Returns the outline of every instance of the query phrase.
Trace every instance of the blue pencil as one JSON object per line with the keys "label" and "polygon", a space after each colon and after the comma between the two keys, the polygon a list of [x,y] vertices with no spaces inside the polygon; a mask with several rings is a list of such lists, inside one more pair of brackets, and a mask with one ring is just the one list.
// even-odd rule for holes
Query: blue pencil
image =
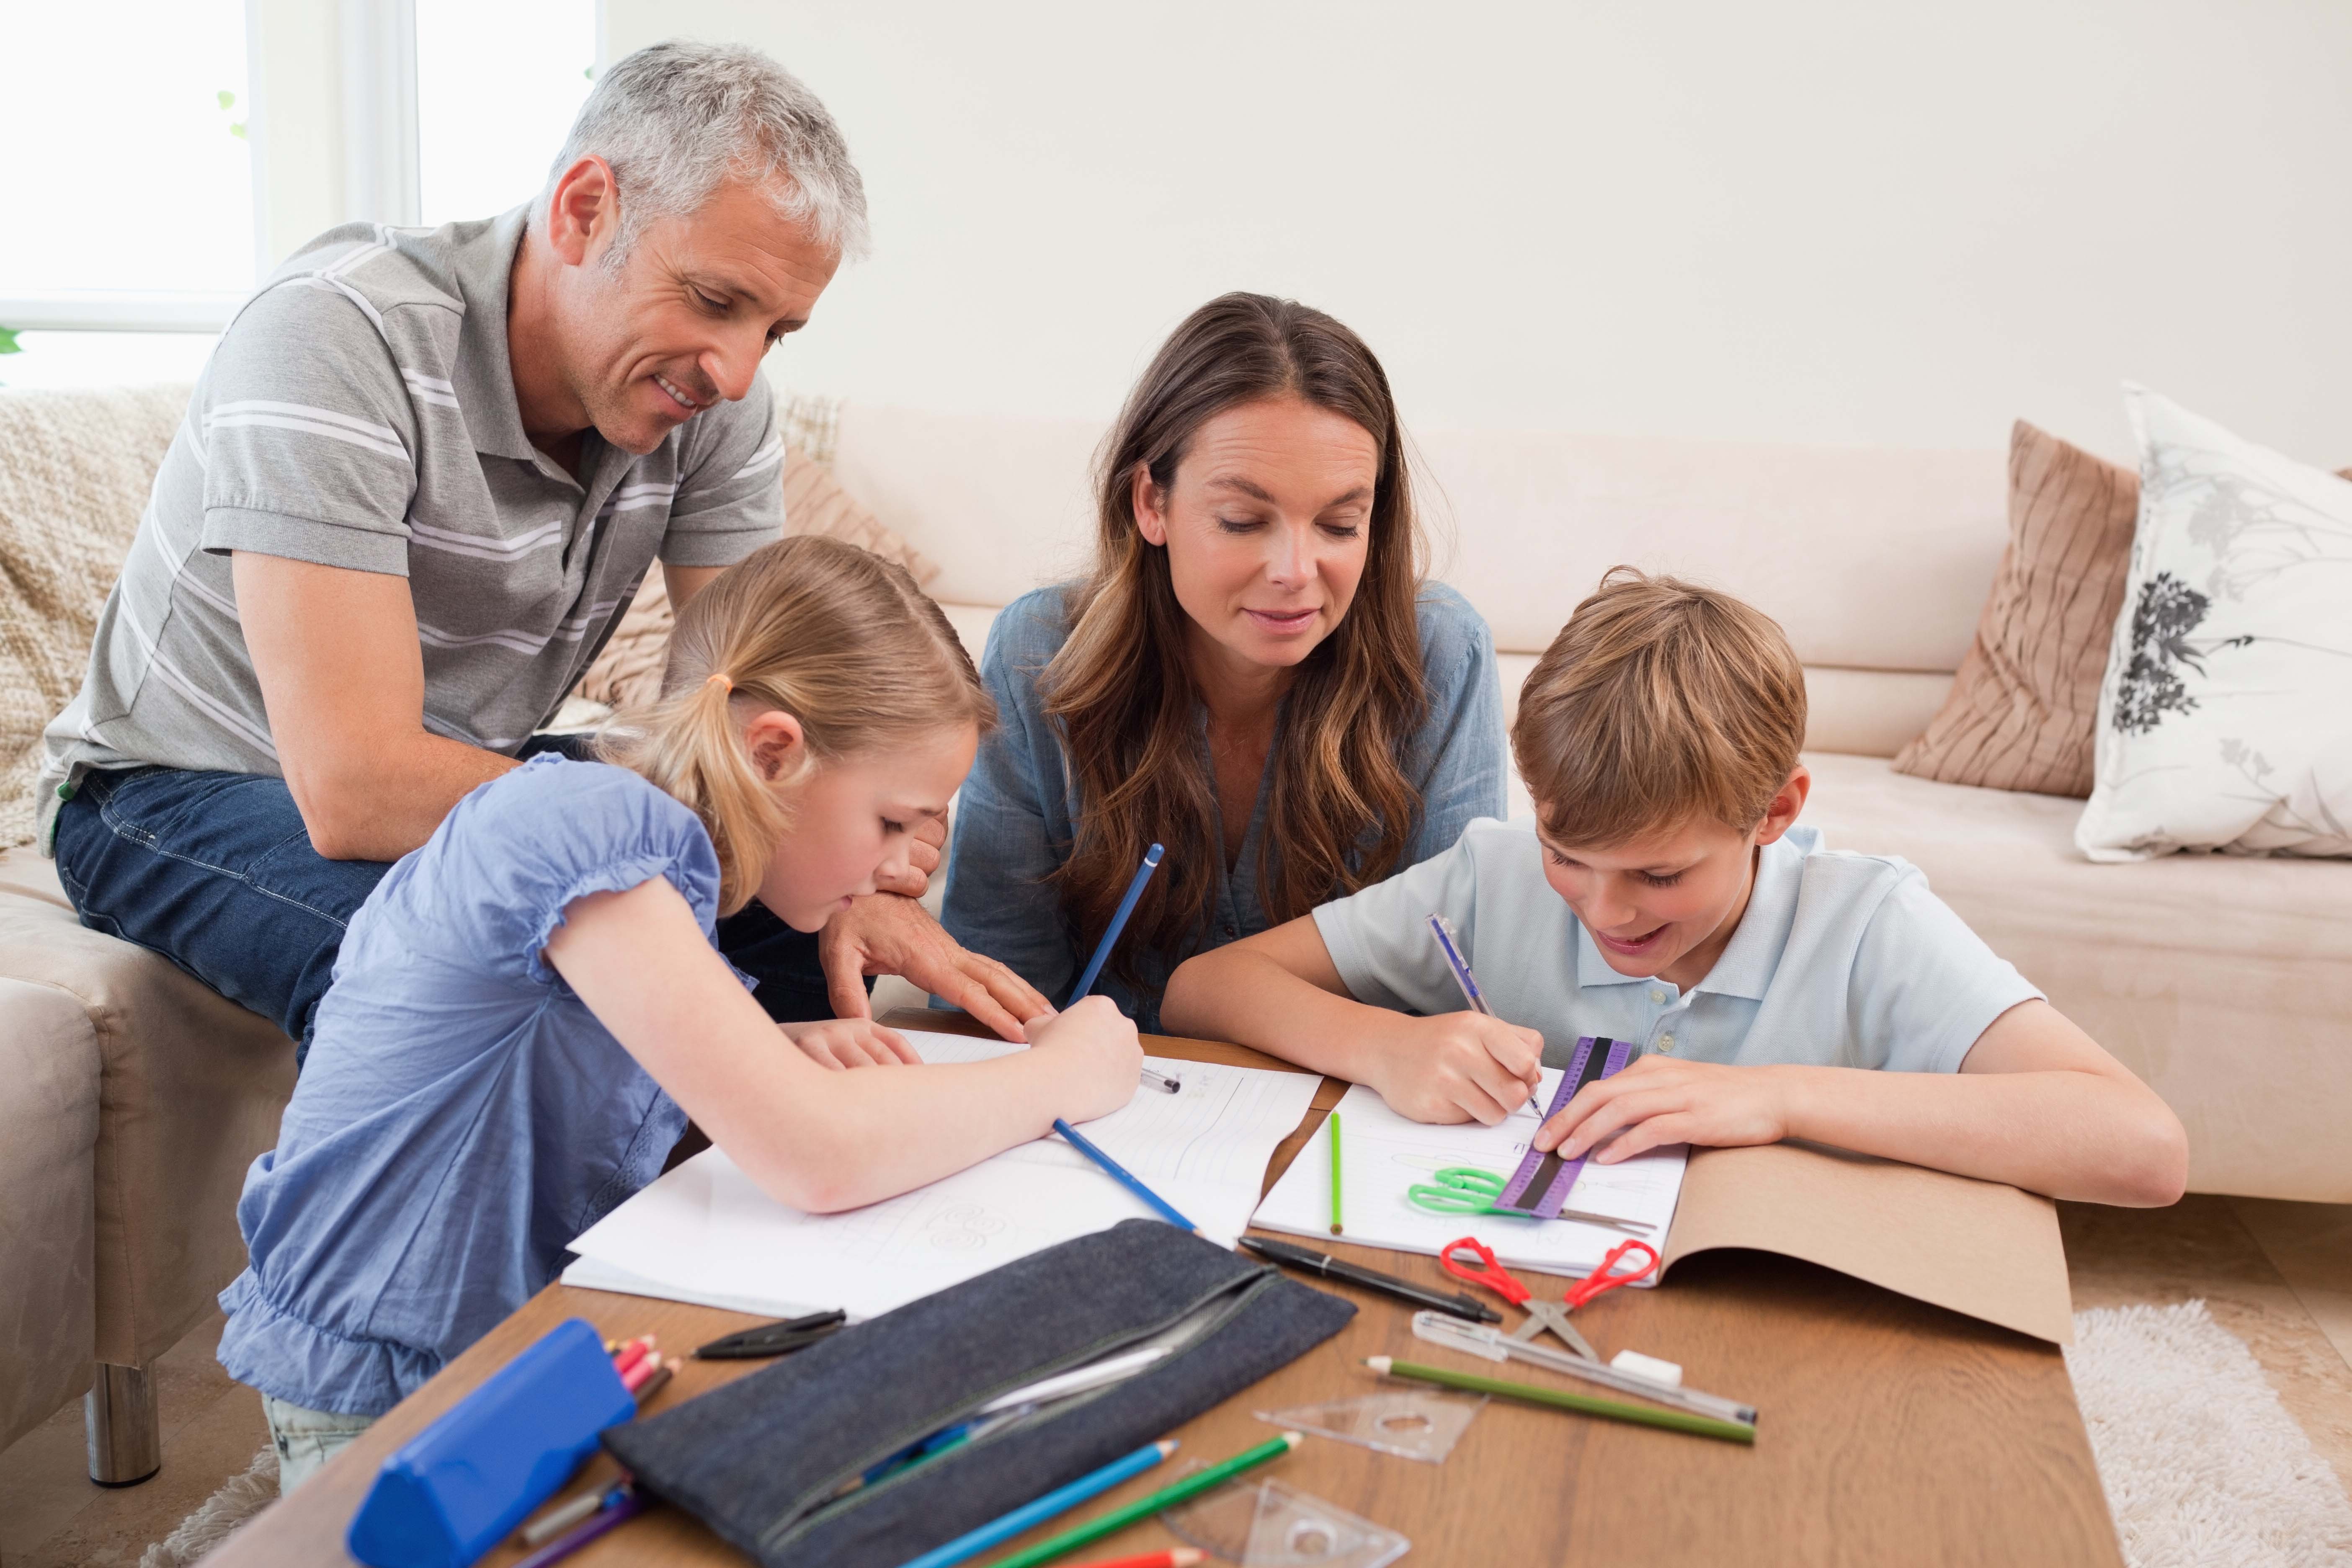
{"label": "blue pencil", "polygon": [[1180,1229],[1197,1232],[1198,1227],[1141,1181],[1125,1169],[1106,1152],[1081,1134],[1065,1120],[1055,1119],[1054,1128],[1072,1145],[1092,1160],[1114,1179],[1128,1188]]}
{"label": "blue pencil", "polygon": [[1174,1440],[1160,1440],[1134,1452],[908,1562],[902,1568],[940,1568],[966,1560],[1159,1464],[1179,1446]]}
{"label": "blue pencil", "polygon": [[1087,996],[1153,873],[1162,858],[1163,847],[1155,842],[1150,847],[1124,895],[1095,952],[1065,1005],[1073,1005]]}
{"label": "blue pencil", "polygon": [[[1155,842],[1150,848],[1123,897],[1094,953],[1065,1005],[1074,1005],[1087,995],[1163,855],[1163,846]],[[1056,1119],[1053,1126],[1066,1141],[1181,1229],[1198,1230],[1192,1223],[1098,1147],[1076,1131],[1066,1120]]]}

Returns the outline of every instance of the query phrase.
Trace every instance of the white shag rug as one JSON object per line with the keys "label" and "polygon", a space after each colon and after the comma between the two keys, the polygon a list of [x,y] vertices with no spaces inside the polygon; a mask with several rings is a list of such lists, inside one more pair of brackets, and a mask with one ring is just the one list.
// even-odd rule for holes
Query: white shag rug
{"label": "white shag rug", "polygon": [[2245,1343],[2212,1321],[2202,1300],[2169,1307],[2138,1306],[2083,1311],[2074,1315],[2076,1343],[2064,1353],[2128,1568],[2340,1568],[2352,1563],[2352,1506],[2333,1469],[2283,1406]]}
{"label": "white shag rug", "polygon": [[274,1448],[266,1447],[256,1455],[246,1471],[227,1481],[163,1541],[149,1546],[140,1560],[139,1568],[183,1568],[196,1563],[242,1525],[278,1498],[278,1458]]}

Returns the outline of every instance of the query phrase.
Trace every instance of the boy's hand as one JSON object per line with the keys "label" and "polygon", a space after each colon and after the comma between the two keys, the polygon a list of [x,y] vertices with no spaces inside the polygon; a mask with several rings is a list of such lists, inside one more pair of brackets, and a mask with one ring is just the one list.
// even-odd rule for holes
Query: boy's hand
{"label": "boy's hand", "polygon": [[812,1059],[832,1071],[873,1065],[920,1065],[921,1058],[899,1034],[867,1018],[831,1020],[780,1025],[781,1031]]}
{"label": "boy's hand", "polygon": [[1067,1074],[1067,1089],[1059,1100],[1065,1118],[1076,1122],[1102,1116],[1129,1104],[1139,1081],[1143,1056],[1135,1025],[1107,997],[1093,994],[1060,1013],[1046,1012],[1025,1020],[1025,1029],[1034,1050],[1050,1054]]}
{"label": "boy's hand", "polygon": [[1489,1125],[1498,1124],[1530,1098],[1538,1084],[1543,1041],[1538,1031],[1512,1026],[1476,1013],[1465,1012],[1400,1020],[1401,1029],[1381,1058],[1370,1083],[1392,1110],[1416,1121],[1444,1123],[1475,1121]]}
{"label": "boy's hand", "polygon": [[1557,1149],[1563,1160],[1580,1158],[1604,1141],[1615,1140],[1591,1157],[1597,1163],[1613,1163],[1656,1147],[1679,1143],[1720,1147],[1770,1143],[1785,1138],[1789,1117],[1782,1073],[1772,1067],[1735,1067],[1646,1055],[1617,1074],[1586,1086],[1536,1133],[1531,1144],[1539,1151]]}

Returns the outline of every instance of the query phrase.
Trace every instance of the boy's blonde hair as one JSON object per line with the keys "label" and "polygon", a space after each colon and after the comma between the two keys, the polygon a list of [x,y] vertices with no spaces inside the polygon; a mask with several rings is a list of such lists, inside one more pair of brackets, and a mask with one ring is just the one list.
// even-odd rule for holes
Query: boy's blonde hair
{"label": "boy's blonde hair", "polygon": [[1538,805],[1541,828],[1556,844],[1605,847],[1703,816],[1745,834],[1759,822],[1797,762],[1808,720],[1803,670],[1779,624],[1729,595],[1622,565],[1610,571],[1548,648],[1524,686],[1510,740],[1519,770]]}
{"label": "boy's blonde hair", "polygon": [[[801,782],[823,763],[962,722],[986,732],[996,721],[996,709],[950,622],[903,568],[852,545],[819,536],[793,536],[762,547],[714,580],[690,601],[676,619],[660,700],[604,742],[603,755],[633,770],[698,813],[711,837],[721,868],[720,914],[732,914],[751,900],[790,820],[778,791]],[[744,745],[741,722],[771,709],[797,718],[805,736],[803,761],[793,776],[765,778]]]}

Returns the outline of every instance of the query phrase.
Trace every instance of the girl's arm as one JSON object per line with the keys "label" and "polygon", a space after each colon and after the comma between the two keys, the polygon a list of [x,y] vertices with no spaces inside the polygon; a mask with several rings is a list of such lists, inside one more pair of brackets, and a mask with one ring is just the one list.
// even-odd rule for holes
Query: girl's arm
{"label": "girl's arm", "polygon": [[1593,1159],[1606,1164],[1662,1144],[1747,1145],[1793,1138],[2003,1183],[2061,1198],[2129,1206],[2164,1206],[2179,1199],[2187,1179],[2187,1137],[2177,1117],[2158,1096],[2049,1003],[2033,999],[2003,1012],[1977,1039],[1957,1074],[1780,1065],[1739,1067],[1646,1057],[1615,1076],[1587,1087],[1536,1135],[1535,1145],[1573,1158],[1614,1137]]}
{"label": "girl's arm", "polygon": [[1541,1034],[1467,1011],[1421,1017],[1360,1003],[1350,995],[1313,918],[1308,915],[1190,959],[1171,978],[1161,1005],[1161,1022],[1170,1031],[1254,1047],[1307,1068],[1371,1086],[1401,1115],[1430,1122],[1498,1122],[1526,1101],[1540,1082]]}
{"label": "girl's arm", "polygon": [[1046,1132],[1056,1117],[1087,1121],[1128,1103],[1138,1081],[1142,1056],[1134,1027],[1107,1001],[1096,997],[1030,1029],[1032,1048],[990,1061],[896,1071],[829,1071],[787,1042],[709,944],[683,896],[658,877],[626,891],[596,893],[573,901],[544,950],[548,962],[646,1070],[766,1193],[792,1207],[819,1213],[856,1207],[913,1189]]}

